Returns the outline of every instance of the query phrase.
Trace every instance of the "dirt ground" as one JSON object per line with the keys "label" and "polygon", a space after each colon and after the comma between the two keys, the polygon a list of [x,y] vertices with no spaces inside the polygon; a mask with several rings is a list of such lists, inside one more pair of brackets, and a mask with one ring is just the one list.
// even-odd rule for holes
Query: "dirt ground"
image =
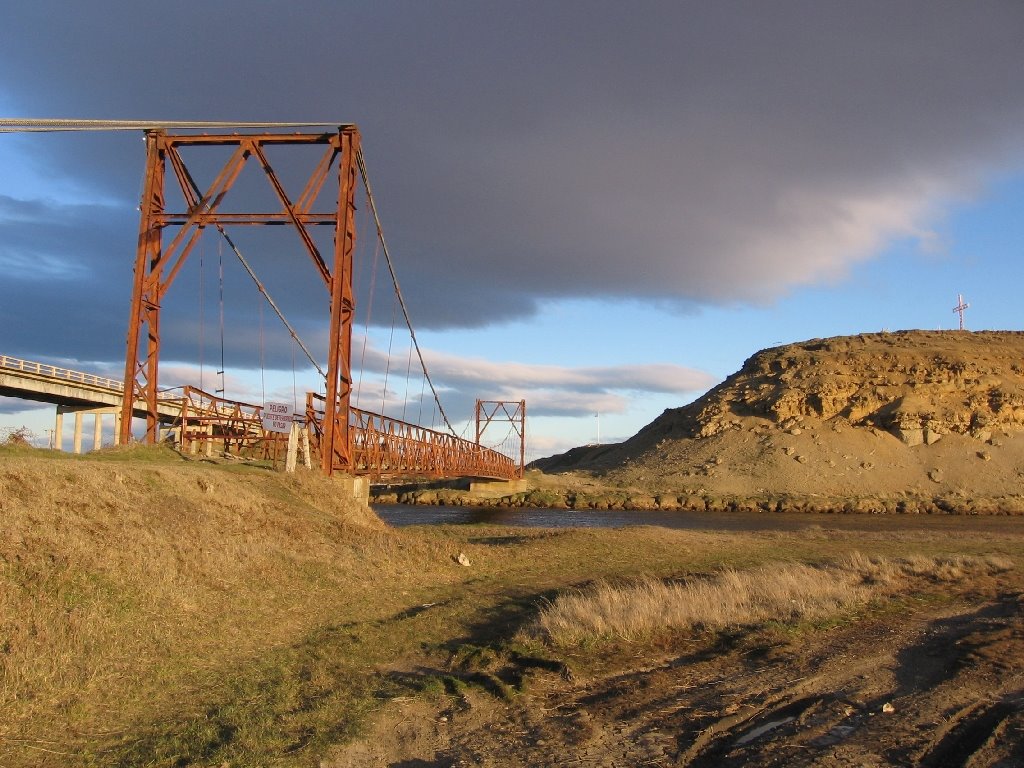
{"label": "dirt ground", "polygon": [[[731,635],[679,637],[665,643],[660,653],[621,646],[605,670],[584,675],[532,669],[523,691],[507,701],[475,687],[442,695],[398,697],[378,712],[368,736],[337,750],[320,764],[323,768],[489,766],[990,766],[1024,766],[1024,579],[1018,571],[979,578],[952,597],[908,597],[840,623],[794,632],[778,627]],[[413,674],[424,671],[412,668],[393,672]]]}

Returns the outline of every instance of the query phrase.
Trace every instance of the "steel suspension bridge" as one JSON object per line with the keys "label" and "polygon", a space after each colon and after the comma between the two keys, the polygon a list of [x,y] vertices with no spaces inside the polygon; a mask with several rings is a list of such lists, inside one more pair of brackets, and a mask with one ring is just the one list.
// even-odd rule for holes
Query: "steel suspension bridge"
{"label": "steel suspension bridge", "polygon": [[[0,119],[0,132],[135,130],[145,133],[146,155],[123,381],[0,355],[0,394],[57,403],[59,432],[62,413],[76,413],[75,450],[81,446],[81,413],[95,413],[94,447],[98,447],[102,413],[115,414],[115,444],[134,441],[133,423],[144,421],[143,442],[154,443],[171,435],[184,450],[220,448],[241,453],[276,451],[282,433],[267,428],[265,405],[227,399],[222,392],[187,385],[174,395],[160,389],[161,316],[167,296],[190,256],[201,250],[202,236],[209,228],[236,258],[295,344],[323,380],[322,392],[307,392],[304,412],[288,415],[301,429],[322,471],[382,478],[401,476],[513,479],[522,476],[525,453],[525,401],[476,400],[475,441],[458,436],[451,425],[425,363],[384,236],[355,125],[328,123],[243,123]],[[396,304],[410,337],[409,363],[414,355],[446,432],[357,407],[353,402],[353,334],[356,306],[353,284],[357,188],[364,194],[372,220],[375,250],[384,254]],[[272,227],[292,230],[328,301],[328,340],[325,365],[298,333],[231,235],[238,227]],[[270,157],[289,148],[312,150],[316,158],[297,194],[291,194]],[[247,165],[256,165],[268,182],[273,205],[248,203],[252,195],[230,208],[225,203]],[[510,425],[502,452],[484,445],[484,433],[495,421]],[[204,187],[196,181],[201,175],[184,162],[188,153],[213,180]],[[223,369],[223,302],[221,308],[221,376]]]}

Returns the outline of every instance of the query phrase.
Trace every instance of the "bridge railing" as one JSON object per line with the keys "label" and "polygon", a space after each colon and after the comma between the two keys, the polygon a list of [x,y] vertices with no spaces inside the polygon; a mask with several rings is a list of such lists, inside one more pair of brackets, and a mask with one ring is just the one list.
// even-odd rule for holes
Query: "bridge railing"
{"label": "bridge railing", "polygon": [[123,391],[124,387],[123,382],[117,380],[46,364],[21,359],[0,354],[0,367],[73,382],[119,391]]}
{"label": "bridge railing", "polygon": [[[0,368],[10,369],[45,377],[82,384],[123,393],[125,385],[122,381],[61,367],[4,355],[0,355]],[[167,400],[173,400],[180,397],[172,393],[162,392],[158,394],[158,399]]]}
{"label": "bridge railing", "polygon": [[[515,479],[522,475],[517,461],[499,452],[462,438],[378,414],[350,408],[353,473],[380,477],[410,475],[430,477],[450,477],[459,476],[504,479]],[[323,409],[324,399],[322,395],[307,393],[307,423],[312,443],[318,448],[322,434]]]}
{"label": "bridge railing", "polygon": [[187,385],[183,390],[181,416],[171,427],[178,429],[177,439],[183,450],[195,453],[198,446],[202,445],[211,450],[214,444],[221,445],[224,450],[246,455],[270,458],[272,449],[276,451],[277,444],[286,442],[286,435],[265,431],[262,424],[262,406],[231,400]]}

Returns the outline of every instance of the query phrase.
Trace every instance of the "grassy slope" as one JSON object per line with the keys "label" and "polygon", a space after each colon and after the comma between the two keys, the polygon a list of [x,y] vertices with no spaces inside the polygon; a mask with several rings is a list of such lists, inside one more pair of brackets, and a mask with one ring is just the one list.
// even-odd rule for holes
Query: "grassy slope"
{"label": "grassy slope", "polygon": [[[262,470],[184,461],[168,451],[121,451],[80,458],[0,448],[0,730],[0,765],[87,764],[102,765],[315,765],[332,744],[355,734],[370,712],[389,696],[431,687],[431,673],[393,674],[392,670],[435,669],[442,682],[468,647],[509,655],[519,629],[535,619],[540,599],[596,578],[681,576],[724,566],[742,568],[781,560],[814,562],[837,558],[854,549],[877,554],[999,553],[1022,561],[1024,541],[1018,536],[812,532],[808,534],[714,534],[654,529],[548,531],[473,527],[388,531],[367,511],[339,502],[331,482],[311,474],[288,478]],[[563,657],[579,667],[594,662],[585,654]],[[464,569],[452,561],[461,550],[474,564]]]}

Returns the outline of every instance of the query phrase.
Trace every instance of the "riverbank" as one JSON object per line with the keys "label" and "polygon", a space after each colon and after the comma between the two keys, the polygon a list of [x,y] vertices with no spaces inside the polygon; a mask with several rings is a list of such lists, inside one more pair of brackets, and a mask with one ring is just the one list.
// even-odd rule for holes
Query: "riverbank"
{"label": "riverbank", "polygon": [[603,483],[599,475],[581,472],[570,472],[548,475],[538,470],[528,470],[522,482],[527,488],[506,494],[486,494],[444,485],[421,485],[406,487],[381,487],[371,490],[371,505],[401,504],[427,506],[479,507],[611,511],[619,510],[701,512],[864,514],[985,515],[1024,515],[1024,494],[1007,494],[989,497],[971,496],[961,489],[950,492],[928,494],[917,491],[905,491],[884,495],[833,495],[788,493],[748,495],[712,493],[700,488],[687,489],[683,492],[663,491],[654,493],[635,487],[624,487]]}

